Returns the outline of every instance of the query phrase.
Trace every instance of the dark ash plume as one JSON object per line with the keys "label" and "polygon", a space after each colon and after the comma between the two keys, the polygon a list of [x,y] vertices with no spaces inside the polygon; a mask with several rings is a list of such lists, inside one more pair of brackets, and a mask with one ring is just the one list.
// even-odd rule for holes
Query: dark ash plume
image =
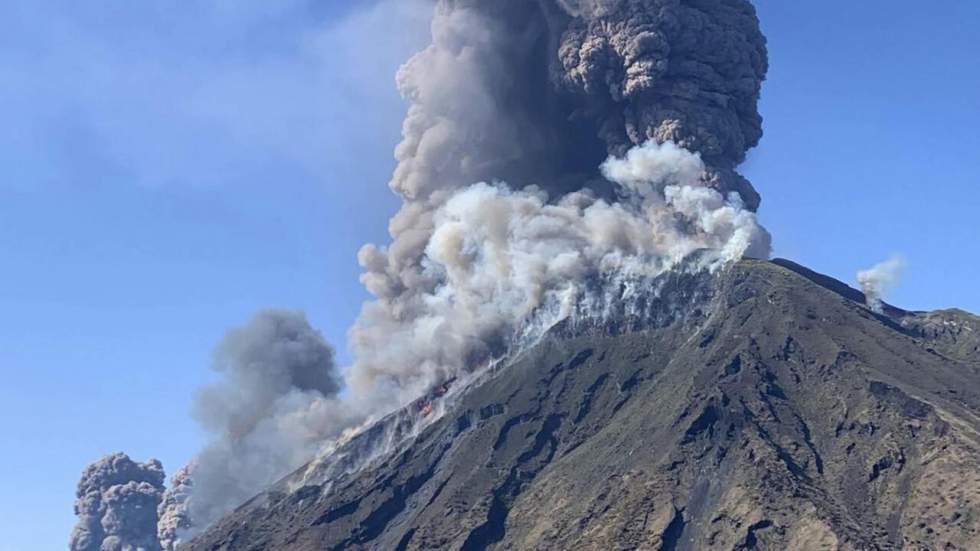
{"label": "dark ash plume", "polygon": [[122,452],[105,456],[84,470],[76,492],[75,514],[80,518],[71,536],[69,547],[73,551],[123,551],[127,550],[156,551],[160,549],[157,539],[157,508],[161,501],[164,490],[164,471],[159,461],[151,460],[146,463],[136,463]]}
{"label": "dark ash plume", "polygon": [[585,0],[573,3],[569,12],[578,15],[563,27],[558,50],[560,62],[553,73],[560,89],[576,96],[576,103],[594,118],[610,153],[620,155],[628,148],[652,139],[660,143],[669,141],[701,155],[707,166],[706,176],[711,186],[724,192],[737,191],[750,210],[756,210],[761,200],[749,182],[733,171],[744,159],[748,149],[757,145],[762,135],[762,119],[756,107],[768,67],[766,43],[753,6],[747,0]]}
{"label": "dark ash plume", "polygon": [[555,194],[588,187],[607,188],[595,170],[609,154],[622,156],[627,149],[652,139],[660,143],[670,141],[702,156],[708,166],[707,181],[722,192],[738,191],[751,211],[757,208],[760,199],[750,184],[733,171],[763,134],[757,103],[768,66],[766,45],[753,6],[746,0],[594,0],[590,1],[520,0],[441,0],[433,24],[433,45],[410,61],[399,74],[399,86],[412,103],[396,155],[399,165],[391,187],[409,202],[429,200],[440,191],[484,181],[502,180],[519,187],[534,183]]}

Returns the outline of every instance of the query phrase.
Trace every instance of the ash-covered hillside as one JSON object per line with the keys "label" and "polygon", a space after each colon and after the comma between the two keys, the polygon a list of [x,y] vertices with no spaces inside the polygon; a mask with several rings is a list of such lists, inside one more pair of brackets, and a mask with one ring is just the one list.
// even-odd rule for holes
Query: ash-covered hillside
{"label": "ash-covered hillside", "polygon": [[702,274],[679,279],[673,291],[690,301],[688,314],[627,331],[611,326],[556,330],[518,358],[471,388],[419,435],[362,470],[304,486],[284,484],[235,511],[187,546],[191,550],[326,549],[801,549],[977,549],[980,545],[980,364],[976,351],[978,318],[962,312],[909,313],[889,306],[882,315],[866,308],[862,293],[788,262],[743,261],[716,275]]}

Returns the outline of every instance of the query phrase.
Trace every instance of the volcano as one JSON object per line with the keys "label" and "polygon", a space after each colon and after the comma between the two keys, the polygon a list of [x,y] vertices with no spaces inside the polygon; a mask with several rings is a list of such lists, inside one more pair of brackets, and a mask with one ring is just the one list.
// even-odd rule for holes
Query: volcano
{"label": "volcano", "polygon": [[[910,312],[886,305],[881,315],[870,310],[861,292],[788,261],[743,260],[719,271],[675,275],[638,319],[610,319],[586,326],[558,325],[537,343],[468,384],[454,382],[357,436],[333,454],[349,458],[383,440],[395,443],[356,469],[337,459],[313,478],[297,473],[237,509],[185,546],[189,550],[454,549],[644,549],[669,551],[703,549],[980,549],[980,318],[961,311]],[[430,419],[415,432],[410,419]]]}

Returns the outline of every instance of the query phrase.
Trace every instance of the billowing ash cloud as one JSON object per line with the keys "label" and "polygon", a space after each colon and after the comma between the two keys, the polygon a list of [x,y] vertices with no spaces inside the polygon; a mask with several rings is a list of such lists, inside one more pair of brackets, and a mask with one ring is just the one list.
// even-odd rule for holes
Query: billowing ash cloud
{"label": "billowing ash cloud", "polygon": [[900,255],[895,255],[887,260],[877,264],[866,270],[860,271],[857,275],[858,281],[865,295],[867,304],[871,310],[877,313],[883,313],[883,299],[885,294],[897,284],[907,264],[906,259]]}
{"label": "billowing ash cloud", "polygon": [[341,408],[335,397],[341,387],[332,349],[301,312],[277,310],[259,312],[248,324],[229,332],[216,349],[214,367],[222,377],[221,382],[201,390],[196,398],[195,417],[214,437],[187,468],[177,473],[161,507],[160,541],[170,547],[194,527],[202,527],[308,460],[325,439],[335,436],[337,428],[344,425],[349,414]]}
{"label": "billowing ash cloud", "polygon": [[451,190],[480,181],[500,179],[519,187],[535,183],[550,192],[565,192],[587,187],[604,187],[594,170],[609,153],[618,155],[649,140],[670,141],[702,155],[708,168],[706,180],[721,191],[738,191],[752,211],[758,206],[758,194],[732,170],[763,135],[756,102],[767,70],[767,52],[753,7],[747,0],[565,0],[558,4],[553,0],[441,0],[433,22],[433,44],[406,64],[397,77],[401,90],[412,103],[404,125],[404,137],[395,154],[400,163],[391,184],[410,204],[391,226],[396,238],[419,225],[420,209]]}
{"label": "billowing ash cloud", "polygon": [[[378,299],[365,307],[350,336],[358,360],[347,379],[361,397],[381,389],[410,389],[409,394],[498,353],[529,315],[560,299],[573,300],[581,280],[602,271],[666,270],[694,247],[719,247],[762,255],[769,242],[762,229],[732,232],[733,224],[757,226],[752,214],[760,202],[757,193],[733,170],[762,134],[756,103],[767,68],[766,48],[753,7],[746,0],[499,0],[440,0],[432,23],[433,44],[402,67],[397,82],[410,105],[396,157],[399,162],[390,186],[406,201],[389,226],[393,241],[386,249],[368,245],[360,251],[364,284]],[[627,164],[639,172],[633,177],[621,174]],[[597,169],[612,155],[604,174]]]}
{"label": "billowing ash cloud", "polygon": [[82,474],[76,493],[75,512],[79,519],[70,539],[69,547],[73,551],[116,551],[131,550],[156,551],[160,549],[157,540],[157,509],[164,491],[164,471],[159,461],[151,460],[146,463],[133,462],[126,454],[116,453],[104,457],[86,468]]}

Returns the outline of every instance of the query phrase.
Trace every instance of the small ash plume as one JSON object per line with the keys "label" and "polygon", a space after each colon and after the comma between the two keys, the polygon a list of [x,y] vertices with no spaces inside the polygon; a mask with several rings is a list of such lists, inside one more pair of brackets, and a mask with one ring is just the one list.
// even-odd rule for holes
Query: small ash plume
{"label": "small ash plume", "polygon": [[79,520],[71,536],[69,547],[72,551],[120,551],[129,550],[156,551],[160,549],[157,538],[157,508],[161,501],[164,490],[164,471],[159,461],[151,460],[146,463],[136,463],[123,453],[115,453],[104,457],[86,468],[83,473],[76,492],[75,512]]}
{"label": "small ash plume", "polygon": [[871,310],[879,314],[883,312],[883,299],[885,294],[897,285],[902,273],[907,265],[906,259],[898,254],[889,259],[877,264],[869,269],[858,272],[857,279],[865,295],[867,304]]}
{"label": "small ash plume", "polygon": [[162,500],[158,508],[159,519],[157,526],[157,533],[160,546],[164,551],[174,551],[187,535],[191,534],[194,526],[191,520],[188,505],[194,485],[191,475],[195,463],[191,463],[178,471],[171,477],[170,486],[163,495]]}
{"label": "small ash plume", "polygon": [[259,313],[247,324],[229,332],[216,349],[214,367],[224,377],[221,382],[201,390],[196,398],[195,417],[214,438],[185,469],[177,474],[161,508],[161,543],[172,547],[182,538],[205,526],[287,473],[309,460],[324,440],[334,436],[349,414],[335,398],[341,387],[332,349],[301,312],[269,309]]}

